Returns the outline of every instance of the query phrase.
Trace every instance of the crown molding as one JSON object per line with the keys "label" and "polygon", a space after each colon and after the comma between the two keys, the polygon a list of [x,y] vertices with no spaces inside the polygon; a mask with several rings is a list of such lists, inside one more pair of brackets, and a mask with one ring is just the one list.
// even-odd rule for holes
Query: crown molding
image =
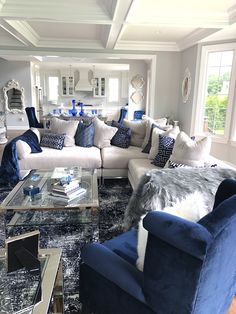
{"label": "crown molding", "polygon": [[233,6],[228,9],[229,24],[232,24],[236,22],[236,5]]}
{"label": "crown molding", "polygon": [[116,45],[114,49],[127,50],[155,51],[180,51],[178,45],[174,42],[162,42],[142,41],[132,41],[120,40]]}
{"label": "crown molding", "polygon": [[16,30],[16,32],[20,34],[26,41],[29,45],[37,46],[37,44],[40,38],[39,36],[33,29],[26,21],[10,20],[6,20],[6,21],[10,26]]}
{"label": "crown molding", "polygon": [[184,50],[196,44],[201,40],[206,37],[220,30],[221,29],[197,29],[195,30],[181,40],[177,42],[177,44],[179,48],[180,51]]}
{"label": "crown molding", "polygon": [[80,40],[70,39],[65,39],[51,38],[41,37],[37,44],[37,47],[56,48],[62,48],[69,47],[67,48],[90,49],[104,49],[102,42],[98,40],[97,41],[93,40],[85,40],[78,39]]}

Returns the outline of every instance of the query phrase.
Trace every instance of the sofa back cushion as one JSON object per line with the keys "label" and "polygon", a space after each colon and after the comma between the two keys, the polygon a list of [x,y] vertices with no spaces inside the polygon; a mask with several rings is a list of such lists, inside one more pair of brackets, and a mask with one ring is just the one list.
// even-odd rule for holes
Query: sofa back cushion
{"label": "sofa back cushion", "polygon": [[51,121],[50,127],[51,133],[58,134],[65,134],[65,137],[64,146],[74,146],[75,144],[75,140],[74,138],[77,128],[79,122],[77,121],[65,121],[57,118],[53,118]]}
{"label": "sofa back cushion", "polygon": [[94,145],[99,148],[102,148],[111,146],[111,140],[117,131],[118,129],[115,127],[109,126],[107,125],[96,117],[94,119],[94,127],[95,131],[94,138]]}
{"label": "sofa back cushion", "polygon": [[141,147],[145,137],[146,131],[146,122],[145,120],[137,121],[139,122],[125,120],[123,122],[123,126],[124,126],[131,129],[131,143],[129,143],[133,146]]}
{"label": "sofa back cushion", "polygon": [[162,128],[166,126],[167,122],[167,118],[160,118],[155,120],[149,117],[147,117],[143,120],[146,120],[146,132],[144,140],[142,144],[142,148],[145,148],[149,141],[150,137],[150,133],[151,133],[154,126],[157,126]]}
{"label": "sofa back cushion", "polygon": [[75,143],[77,146],[86,147],[92,147],[94,144],[94,137],[95,129],[93,123],[94,122],[87,124],[80,122],[78,125],[77,130],[75,136]]}

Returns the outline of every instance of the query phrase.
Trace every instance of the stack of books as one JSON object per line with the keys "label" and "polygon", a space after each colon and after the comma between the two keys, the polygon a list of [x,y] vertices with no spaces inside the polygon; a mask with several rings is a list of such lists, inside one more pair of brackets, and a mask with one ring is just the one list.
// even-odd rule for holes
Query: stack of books
{"label": "stack of books", "polygon": [[72,181],[68,183],[62,184],[62,181],[54,182],[54,184],[52,186],[52,190],[50,194],[51,198],[52,198],[55,200],[60,201],[69,202],[76,198],[80,197],[86,194],[86,189],[82,188],[80,185],[80,180],[72,180]]}

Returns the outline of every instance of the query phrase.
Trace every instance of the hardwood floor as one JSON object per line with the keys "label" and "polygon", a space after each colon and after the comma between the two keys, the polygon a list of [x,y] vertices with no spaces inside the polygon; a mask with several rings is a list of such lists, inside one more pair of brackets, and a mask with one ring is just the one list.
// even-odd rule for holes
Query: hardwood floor
{"label": "hardwood floor", "polygon": [[[7,133],[8,142],[17,136],[22,134],[23,133],[25,132],[22,130],[8,130]],[[7,143],[5,144],[0,144],[0,160],[1,162],[3,152],[5,147]]]}

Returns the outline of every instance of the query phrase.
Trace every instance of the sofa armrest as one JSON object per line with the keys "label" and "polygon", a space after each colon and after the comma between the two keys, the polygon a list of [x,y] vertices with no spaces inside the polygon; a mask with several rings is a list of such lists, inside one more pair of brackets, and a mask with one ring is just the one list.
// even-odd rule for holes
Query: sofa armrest
{"label": "sofa armrest", "polygon": [[208,246],[212,242],[213,238],[211,234],[201,225],[164,212],[152,212],[147,214],[143,221],[144,228],[148,230],[152,234],[157,237],[175,247],[199,259],[203,259]]}
{"label": "sofa armrest", "polygon": [[92,243],[94,244],[89,244],[84,247],[81,254],[82,260],[87,265],[107,279],[115,284],[125,291],[129,294],[143,302],[145,302],[143,293],[142,288],[143,274],[137,268],[133,266],[109,249],[102,245],[97,243]]}

